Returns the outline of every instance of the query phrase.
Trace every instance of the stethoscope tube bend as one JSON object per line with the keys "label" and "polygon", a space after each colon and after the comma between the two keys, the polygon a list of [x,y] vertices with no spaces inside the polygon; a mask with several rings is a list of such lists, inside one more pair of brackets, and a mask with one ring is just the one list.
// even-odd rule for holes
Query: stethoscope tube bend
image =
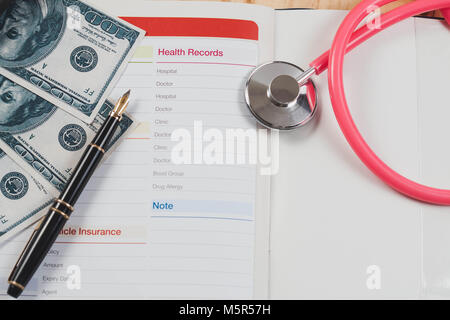
{"label": "stethoscope tube bend", "polygon": [[[250,75],[245,92],[247,106],[260,123],[272,129],[292,129],[303,125],[309,121],[315,113],[317,98],[314,85],[311,79],[312,75],[317,75],[328,69],[328,81],[330,98],[336,118],[345,137],[353,150],[366,166],[378,177],[395,190],[409,197],[429,203],[441,205],[450,205],[450,190],[434,188],[417,183],[399,174],[383,162],[373,151],[363,138],[352,118],[345,96],[343,80],[343,64],[345,54],[369,38],[392,25],[409,17],[440,9],[448,23],[450,24],[450,0],[417,0],[394,9],[382,15],[376,28],[370,28],[366,25],[355,30],[371,11],[396,0],[364,0],[350,11],[341,24],[335,36],[330,50],[326,52],[309,64],[310,68],[305,71],[292,64],[278,61],[260,66]],[[294,82],[303,90],[295,87]]]}
{"label": "stethoscope tube bend", "polygon": [[[355,7],[346,17],[339,28],[337,32],[332,45],[328,62],[329,66],[328,75],[329,93],[336,118],[342,131],[348,142],[354,151],[367,167],[382,180],[394,189],[408,196],[421,201],[442,205],[450,205],[450,190],[433,188],[415,182],[401,175],[392,169],[381,160],[373,151],[365,141],[356,126],[353,120],[349,110],[345,95],[343,81],[343,67],[344,57],[353,32],[367,14],[366,7],[376,5],[380,6],[394,1],[392,0],[365,0]],[[450,0],[419,0],[399,7],[381,17],[381,30],[408,17],[420,14],[426,12],[450,7]],[[363,33],[358,40],[363,41],[365,38]],[[370,33],[365,37],[371,37]]]}

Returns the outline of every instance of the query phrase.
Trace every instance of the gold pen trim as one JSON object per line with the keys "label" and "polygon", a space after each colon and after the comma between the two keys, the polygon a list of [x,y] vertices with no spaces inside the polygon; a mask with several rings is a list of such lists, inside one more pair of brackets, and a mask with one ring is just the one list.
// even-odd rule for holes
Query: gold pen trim
{"label": "gold pen trim", "polygon": [[71,211],[73,212],[74,211],[74,207],[69,204],[66,202],[60,199],[56,199],[55,201],[60,204],[64,205],[66,207]]}
{"label": "gold pen trim", "polygon": [[68,220],[70,218],[69,215],[66,214],[62,211],[53,207],[52,206],[50,210],[60,214],[61,215],[66,219]]}
{"label": "gold pen trim", "polygon": [[98,149],[99,150],[103,153],[105,153],[105,150],[99,146],[95,144],[91,143],[90,146],[91,146]]}
{"label": "gold pen trim", "polygon": [[114,111],[111,111],[110,116],[115,118],[120,121],[122,120],[122,115],[119,114]]}
{"label": "gold pen trim", "polygon": [[26,289],[25,288],[24,286],[20,284],[15,281],[8,280],[8,282],[9,284],[14,286],[22,290]]}
{"label": "gold pen trim", "polygon": [[111,112],[110,111],[110,116],[115,118],[120,121],[121,121],[123,113],[124,113],[129,103],[130,91],[129,89],[117,102],[115,106]]}

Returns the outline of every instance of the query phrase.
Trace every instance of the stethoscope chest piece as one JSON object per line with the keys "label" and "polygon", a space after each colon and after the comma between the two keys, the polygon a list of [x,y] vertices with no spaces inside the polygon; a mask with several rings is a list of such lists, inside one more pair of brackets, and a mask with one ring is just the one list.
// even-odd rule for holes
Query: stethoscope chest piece
{"label": "stethoscope chest piece", "polygon": [[306,72],[295,65],[281,61],[275,61],[257,67],[251,74],[247,82],[245,92],[246,103],[250,111],[262,125],[272,129],[287,130],[299,127],[307,123],[314,116],[317,104],[317,97],[315,87],[313,83],[310,79],[303,85],[299,85],[298,81]]}

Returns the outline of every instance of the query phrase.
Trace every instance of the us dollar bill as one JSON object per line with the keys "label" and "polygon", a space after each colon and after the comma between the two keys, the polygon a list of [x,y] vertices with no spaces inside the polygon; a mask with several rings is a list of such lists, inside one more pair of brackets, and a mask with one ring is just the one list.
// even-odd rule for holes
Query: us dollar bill
{"label": "us dollar bill", "polygon": [[[89,124],[84,122],[8,79],[0,74],[0,148],[34,177],[42,179],[46,184],[51,186],[60,192],[64,189],[84,151],[114,107],[113,103],[107,100],[97,111],[93,122]],[[111,152],[113,147],[127,132],[135,127],[135,122],[125,113],[110,143],[106,148],[105,159]]]}
{"label": "us dollar bill", "polygon": [[53,189],[47,189],[38,179],[34,178],[27,172],[9,157],[6,154],[3,150],[0,150],[0,242],[5,240],[15,234],[42,218],[47,212],[58,192]]}
{"label": "us dollar bill", "polygon": [[140,41],[144,35],[144,31],[118,18],[97,9],[84,1],[70,0],[0,0],[0,8],[4,8],[0,13],[0,73],[84,121],[91,123],[122,73]]}

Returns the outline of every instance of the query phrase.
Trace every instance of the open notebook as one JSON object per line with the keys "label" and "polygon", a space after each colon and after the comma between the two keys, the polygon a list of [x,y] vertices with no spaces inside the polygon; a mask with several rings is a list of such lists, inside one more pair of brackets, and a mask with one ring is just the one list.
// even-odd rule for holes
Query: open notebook
{"label": "open notebook", "polygon": [[[325,75],[318,79],[320,114],[312,125],[294,132],[280,134],[280,155],[271,155],[272,161],[279,161],[278,174],[261,176],[260,166],[251,164],[231,165],[173,164],[171,157],[171,134],[175,129],[200,130],[196,121],[201,121],[203,128],[258,128],[244,105],[243,90],[246,78],[257,64],[275,59],[290,61],[304,66],[329,46],[335,31],[345,13],[340,11],[282,10],[276,11],[266,7],[225,3],[205,3],[96,0],[97,5],[145,29],[148,33],[115,90],[113,99],[130,87],[133,95],[130,111],[142,124],[95,174],[71,219],[24,294],[27,298],[181,298],[418,297],[426,293],[445,294],[446,290],[438,285],[447,278],[450,254],[435,251],[448,237],[444,231],[450,224],[448,209],[423,205],[398,195],[382,184],[362,166],[346,144],[332,115]],[[449,32],[439,21],[409,19],[375,38],[350,55],[346,62],[346,88],[355,118],[368,140],[387,162],[409,176],[425,182],[444,185],[450,174],[445,165],[450,159],[450,150],[441,147],[449,130],[445,125],[450,112],[443,105],[449,81]],[[0,245],[0,292],[6,292],[6,279],[31,229]],[[381,289],[371,291],[367,286],[368,266],[377,266],[381,271]]]}

